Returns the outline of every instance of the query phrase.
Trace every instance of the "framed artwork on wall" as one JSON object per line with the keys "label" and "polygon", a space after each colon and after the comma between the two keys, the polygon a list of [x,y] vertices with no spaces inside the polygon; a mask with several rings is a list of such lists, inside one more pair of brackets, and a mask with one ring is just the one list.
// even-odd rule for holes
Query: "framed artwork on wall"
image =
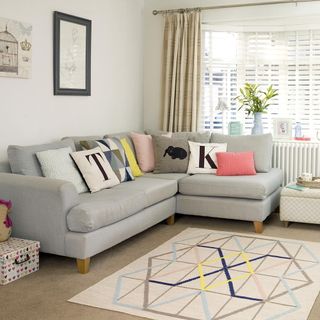
{"label": "framed artwork on wall", "polygon": [[54,41],[53,45],[54,67],[54,95],[76,95],[91,96],[91,20],[86,19],[55,11],[54,14]]}
{"label": "framed artwork on wall", "polygon": [[6,77],[25,78],[31,78],[32,56],[32,26],[31,24],[13,20],[4,18],[0,18],[0,76]]}
{"label": "framed artwork on wall", "polygon": [[292,119],[288,118],[275,118],[273,121],[273,129],[274,133],[273,135],[274,139],[284,139],[288,140],[292,139]]}

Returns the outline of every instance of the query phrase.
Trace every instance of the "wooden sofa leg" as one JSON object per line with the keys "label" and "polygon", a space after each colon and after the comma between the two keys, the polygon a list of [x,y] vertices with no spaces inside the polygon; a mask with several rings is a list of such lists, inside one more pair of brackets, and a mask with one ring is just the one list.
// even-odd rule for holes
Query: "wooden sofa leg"
{"label": "wooden sofa leg", "polygon": [[285,229],[286,228],[288,228],[290,223],[289,221],[283,221]]}
{"label": "wooden sofa leg", "polygon": [[258,233],[262,233],[263,231],[263,222],[259,221],[255,221],[253,222],[254,224],[255,232]]}
{"label": "wooden sofa leg", "polygon": [[175,214],[172,215],[166,219],[166,224],[169,225],[173,225],[175,222]]}
{"label": "wooden sofa leg", "polygon": [[90,258],[85,258],[87,259],[77,259],[77,264],[78,272],[82,274],[85,274],[89,272],[90,264]]}

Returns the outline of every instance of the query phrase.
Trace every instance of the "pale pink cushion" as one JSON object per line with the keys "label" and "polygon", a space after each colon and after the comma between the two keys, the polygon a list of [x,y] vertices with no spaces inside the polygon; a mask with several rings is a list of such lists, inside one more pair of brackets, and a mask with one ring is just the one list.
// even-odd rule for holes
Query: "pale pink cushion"
{"label": "pale pink cushion", "polygon": [[256,173],[254,160],[254,156],[253,152],[216,152],[217,163],[217,167],[216,176],[226,176],[247,175],[255,175]]}
{"label": "pale pink cushion", "polygon": [[132,140],[133,141],[136,153],[136,156],[139,166],[143,172],[149,172],[153,171],[155,166],[154,149],[152,141],[152,137],[153,136],[144,134],[136,133],[132,132],[130,135]]}

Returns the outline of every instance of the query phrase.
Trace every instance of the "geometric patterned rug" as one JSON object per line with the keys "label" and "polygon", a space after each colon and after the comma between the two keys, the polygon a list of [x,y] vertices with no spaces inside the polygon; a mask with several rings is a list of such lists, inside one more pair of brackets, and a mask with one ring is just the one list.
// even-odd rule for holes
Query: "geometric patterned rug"
{"label": "geometric patterned rug", "polygon": [[306,320],[320,289],[320,243],[295,241],[282,238],[274,238],[252,234],[238,234],[204,229],[188,228],[173,238],[122,269],[72,298],[70,302],[121,312],[157,320],[172,320],[176,319],[195,320],[272,320],[276,319],[291,320]]}

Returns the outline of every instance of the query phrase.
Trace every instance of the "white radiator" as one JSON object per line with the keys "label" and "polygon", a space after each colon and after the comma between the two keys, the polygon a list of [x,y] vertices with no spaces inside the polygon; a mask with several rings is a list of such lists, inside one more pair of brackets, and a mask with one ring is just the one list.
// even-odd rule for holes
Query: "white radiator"
{"label": "white radiator", "polygon": [[283,186],[290,182],[296,181],[297,177],[299,177],[302,172],[309,172],[318,177],[320,176],[320,144],[316,142],[312,142],[284,141],[274,141],[273,148],[273,167],[282,169],[284,174]]}

